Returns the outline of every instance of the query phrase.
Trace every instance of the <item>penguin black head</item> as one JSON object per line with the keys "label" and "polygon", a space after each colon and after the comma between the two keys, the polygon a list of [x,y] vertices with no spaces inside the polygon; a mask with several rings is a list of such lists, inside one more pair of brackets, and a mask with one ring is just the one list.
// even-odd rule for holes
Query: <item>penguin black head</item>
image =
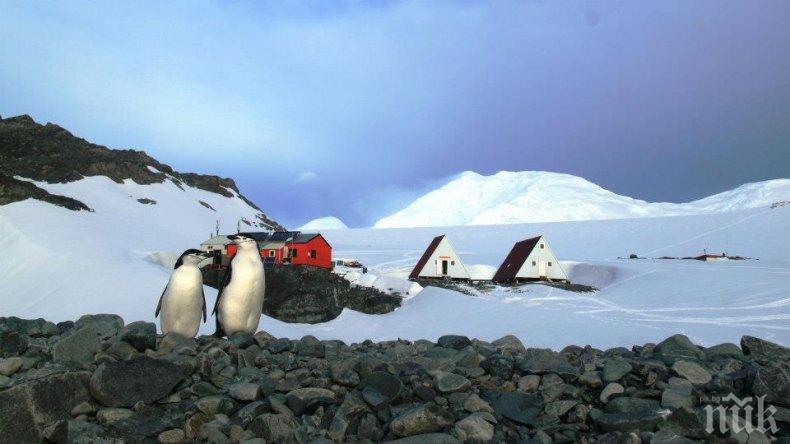
{"label": "penguin black head", "polygon": [[236,245],[257,245],[257,241],[255,239],[244,234],[237,234],[235,235],[229,235],[228,238],[232,240]]}
{"label": "penguin black head", "polygon": [[176,269],[183,265],[185,262],[194,264],[195,265],[199,264],[201,261],[211,256],[197,249],[188,249],[183,252],[174,265],[174,269]]}

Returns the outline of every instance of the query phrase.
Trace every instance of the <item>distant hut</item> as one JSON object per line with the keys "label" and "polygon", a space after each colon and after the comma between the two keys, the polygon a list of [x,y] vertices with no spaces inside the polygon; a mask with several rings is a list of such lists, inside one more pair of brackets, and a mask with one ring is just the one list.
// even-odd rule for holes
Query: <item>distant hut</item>
{"label": "distant hut", "polygon": [[454,279],[461,279],[470,280],[470,275],[445,235],[441,235],[434,238],[417,263],[409,276],[409,279],[428,278],[439,278],[448,277]]}
{"label": "distant hut", "polygon": [[728,258],[725,253],[717,254],[703,253],[705,254],[699,255],[701,256],[694,257],[694,259],[702,261],[716,261],[727,260]]}
{"label": "distant hut", "polygon": [[519,281],[539,280],[562,281],[570,281],[543,236],[539,236],[518,242],[514,245],[510,252],[495,274],[492,280],[496,282],[507,283]]}

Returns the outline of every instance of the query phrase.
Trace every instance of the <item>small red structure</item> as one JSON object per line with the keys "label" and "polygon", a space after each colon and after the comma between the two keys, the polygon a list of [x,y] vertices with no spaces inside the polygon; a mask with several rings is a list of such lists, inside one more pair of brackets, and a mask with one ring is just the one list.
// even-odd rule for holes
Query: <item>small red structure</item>
{"label": "small red structure", "polygon": [[[240,233],[246,236],[254,238],[258,243],[258,247],[262,258],[267,267],[280,264],[307,265],[330,269],[332,268],[332,247],[323,237],[320,233],[303,233],[296,231],[282,231],[280,232]],[[224,246],[228,260],[234,256],[237,250],[237,246],[231,242]]]}
{"label": "small red structure", "polygon": [[318,233],[299,233],[291,241],[286,243],[287,253],[288,257],[285,259],[293,265],[307,265],[330,269],[332,268],[332,246]]}

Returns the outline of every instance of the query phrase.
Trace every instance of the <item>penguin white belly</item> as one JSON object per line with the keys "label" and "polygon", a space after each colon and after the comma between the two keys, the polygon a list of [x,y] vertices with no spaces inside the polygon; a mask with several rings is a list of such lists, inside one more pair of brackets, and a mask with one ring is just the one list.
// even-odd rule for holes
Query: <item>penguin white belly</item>
{"label": "penguin white belly", "polygon": [[264,271],[261,263],[253,260],[241,260],[233,262],[231,282],[224,289],[220,301],[217,315],[225,333],[229,336],[236,332],[241,331],[252,333],[256,333],[262,312],[265,288]]}
{"label": "penguin white belly", "polygon": [[200,325],[203,307],[202,278],[200,271],[197,267],[182,266],[175,270],[172,274],[162,301],[160,316],[160,323],[163,334],[174,332],[186,337],[195,337]]}

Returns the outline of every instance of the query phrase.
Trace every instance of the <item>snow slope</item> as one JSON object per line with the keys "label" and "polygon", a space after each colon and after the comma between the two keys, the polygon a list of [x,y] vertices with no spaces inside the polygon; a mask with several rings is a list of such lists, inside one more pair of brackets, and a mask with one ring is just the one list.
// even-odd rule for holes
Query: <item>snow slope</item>
{"label": "snow slope", "polygon": [[[465,263],[498,266],[514,242],[539,234],[545,234],[572,281],[600,287],[596,293],[575,293],[540,285],[530,285],[514,289],[501,287],[477,298],[429,286],[405,302],[403,307],[390,314],[373,316],[345,310],[338,319],[319,325],[286,324],[272,319],[263,320],[260,327],[278,336],[299,337],[309,333],[323,339],[340,338],[347,341],[434,338],[443,334],[456,333],[489,340],[513,333],[529,345],[559,349],[568,344],[591,344],[598,347],[627,346],[637,343],[655,342],[679,332],[704,345],[736,341],[746,333],[789,345],[790,339],[790,206],[704,215],[488,226],[463,226],[438,229],[426,228],[373,229],[331,232],[326,236],[340,256],[357,258],[377,275],[406,276],[434,235],[448,234]],[[687,256],[705,249],[760,258],[756,260],[707,263],[692,260],[616,259],[634,252],[646,257]]]}
{"label": "snow slope", "polygon": [[307,231],[314,230],[312,231],[329,230],[343,230],[349,228],[338,218],[333,216],[329,216],[312,220],[300,227],[298,230],[303,231]]}
{"label": "snow slope", "polygon": [[[736,341],[746,333],[789,345],[790,333],[790,206],[687,216],[483,226],[460,226],[441,229],[425,228],[337,230],[324,233],[338,257],[355,258],[370,268],[370,276],[348,276],[362,284],[375,276],[374,286],[392,288],[411,284],[402,280],[434,235],[447,234],[466,264],[477,264],[481,273],[498,266],[515,241],[543,233],[573,280],[602,288],[597,293],[573,293],[536,284],[516,289],[498,288],[477,298],[429,286],[406,300],[400,309],[386,315],[368,315],[346,310],[334,321],[315,325],[288,324],[263,316],[260,328],[278,336],[299,337],[309,334],[346,341],[433,338],[443,334],[458,333],[489,340],[514,333],[529,345],[559,348],[571,343],[608,347],[658,341],[674,333],[684,333],[700,344]],[[0,256],[0,316],[42,317],[55,321],[72,320],[86,313],[118,313],[127,320],[154,320],[153,312],[177,254],[207,238],[219,218],[222,231],[231,231],[240,217],[253,217],[255,212],[241,200],[187,187],[183,191],[170,182],[150,185],[118,184],[102,177],[93,177],[63,184],[36,183],[51,192],[77,198],[96,210],[76,212],[31,199],[0,207],[0,239],[5,253]],[[759,260],[709,263],[677,260],[617,260],[631,253],[653,258],[665,255],[682,256],[699,253],[703,248],[759,258]],[[212,306],[217,293],[206,286],[207,305]],[[156,205],[142,205],[135,200],[144,197],[158,201]],[[202,334],[214,331],[211,318],[201,329]],[[210,204],[217,213],[197,203],[198,199]]]}
{"label": "snow slope", "polygon": [[790,179],[781,179],[747,184],[726,192],[688,203],[651,203],[616,194],[577,176],[557,173],[534,171],[512,172],[503,171],[490,176],[484,176],[467,170],[445,185],[419,198],[403,209],[376,222],[375,228],[472,225],[632,218],[713,213],[768,206],[777,201],[790,200]]}
{"label": "snow slope", "polygon": [[[126,319],[150,319],[169,275],[169,270],[180,252],[197,246],[211,235],[218,219],[222,231],[234,231],[240,218],[253,221],[258,212],[238,197],[227,198],[217,194],[183,185],[183,190],[169,180],[159,184],[141,185],[129,180],[119,184],[103,176],[93,176],[73,182],[53,184],[33,182],[52,193],[73,197],[87,204],[94,212],[72,211],[33,199],[0,206],[0,243],[3,247],[0,263],[3,277],[0,281],[0,316],[13,315],[29,317],[44,317],[56,320],[74,319],[85,313],[122,313]],[[140,204],[138,198],[154,199],[157,204]],[[212,210],[199,203],[202,199]]]}

